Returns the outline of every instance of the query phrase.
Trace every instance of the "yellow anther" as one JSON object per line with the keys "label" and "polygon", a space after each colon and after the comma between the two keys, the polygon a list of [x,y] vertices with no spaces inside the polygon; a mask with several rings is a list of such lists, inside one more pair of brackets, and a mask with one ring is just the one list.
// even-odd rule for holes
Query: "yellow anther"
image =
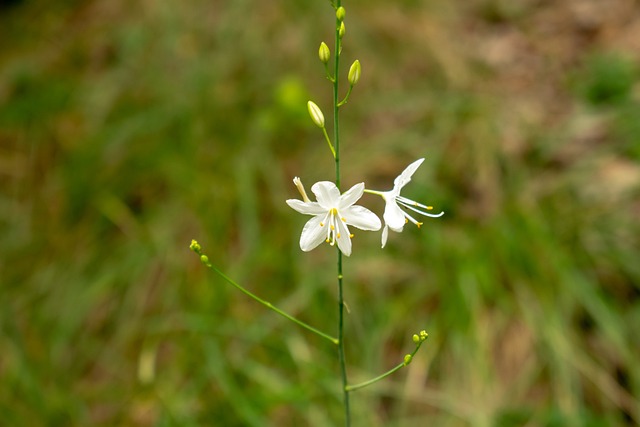
{"label": "yellow anther", "polygon": [[352,238],[354,237],[354,234],[350,234],[349,237]]}
{"label": "yellow anther", "polygon": [[340,219],[344,222],[346,222],[346,219],[343,217]]}
{"label": "yellow anther", "polygon": [[432,210],[433,208],[433,206],[427,206],[426,209],[428,210]]}
{"label": "yellow anther", "polygon": [[339,232],[337,235],[337,238],[340,238],[341,236],[341,235]]}
{"label": "yellow anther", "polygon": [[405,218],[405,224],[409,222],[408,218]]}
{"label": "yellow anther", "polygon": [[420,228],[423,223],[421,222],[416,222],[417,227]]}
{"label": "yellow anther", "polygon": [[324,241],[328,243],[330,242],[330,239],[328,238]]}
{"label": "yellow anther", "polygon": [[337,215],[338,213],[337,208],[333,208],[330,210],[330,214],[333,215]]}
{"label": "yellow anther", "polygon": [[330,227],[332,231],[336,229],[335,228],[333,225],[330,225]]}
{"label": "yellow anther", "polygon": [[324,223],[322,222],[321,221],[319,225],[322,227],[324,226]]}

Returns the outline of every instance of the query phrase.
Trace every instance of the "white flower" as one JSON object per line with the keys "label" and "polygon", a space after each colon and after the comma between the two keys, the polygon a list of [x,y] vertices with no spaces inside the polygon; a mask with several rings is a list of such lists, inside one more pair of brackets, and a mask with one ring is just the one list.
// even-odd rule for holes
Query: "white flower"
{"label": "white flower", "polygon": [[311,190],[316,195],[317,203],[309,200],[298,177],[293,180],[305,200],[290,199],[285,202],[295,210],[301,213],[314,216],[305,225],[302,231],[300,242],[301,249],[306,252],[315,248],[324,241],[333,245],[337,244],[339,249],[347,256],[351,255],[352,245],[351,240],[353,236],[349,231],[348,225],[364,230],[375,231],[381,229],[381,221],[373,212],[354,203],[362,196],[364,189],[364,183],[357,184],[341,195],[335,184],[327,181],[318,182],[312,186]]}
{"label": "white flower", "polygon": [[427,206],[406,198],[400,195],[401,189],[411,181],[411,177],[415,172],[424,160],[422,157],[409,165],[394,181],[394,186],[392,190],[384,192],[366,190],[370,193],[380,195],[386,201],[385,210],[383,216],[385,223],[382,233],[382,246],[384,249],[388,236],[388,229],[397,232],[401,232],[405,224],[410,221],[419,227],[423,224],[415,219],[400,207],[400,206],[425,216],[430,217],[440,217],[445,213],[431,214],[424,211],[434,209],[430,206]]}

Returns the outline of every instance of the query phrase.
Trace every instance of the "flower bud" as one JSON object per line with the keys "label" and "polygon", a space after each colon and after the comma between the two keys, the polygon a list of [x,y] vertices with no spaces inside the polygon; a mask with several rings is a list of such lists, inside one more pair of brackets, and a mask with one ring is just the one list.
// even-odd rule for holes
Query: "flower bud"
{"label": "flower bud", "polygon": [[416,344],[417,344],[421,341],[420,337],[416,334],[414,334],[412,338],[413,342]]}
{"label": "flower bud", "polygon": [[199,252],[201,250],[201,246],[200,245],[196,240],[192,240],[190,245],[190,249],[195,252]]}
{"label": "flower bud", "polygon": [[330,50],[328,46],[323,42],[321,42],[321,44],[319,48],[319,58],[321,62],[325,64],[329,62],[330,56]]}
{"label": "flower bud", "polygon": [[322,112],[318,106],[313,102],[312,101],[308,101],[307,108],[308,106],[308,111],[312,120],[318,127],[323,128],[324,128],[325,124],[324,123],[324,117]]}
{"label": "flower bud", "polygon": [[426,331],[422,330],[420,333],[420,337],[421,341],[425,341],[428,337],[428,333]]}
{"label": "flower bud", "polygon": [[353,85],[357,84],[360,78],[361,72],[361,66],[359,60],[355,60],[349,69],[348,78],[349,83],[353,86]]}
{"label": "flower bud", "polygon": [[412,355],[410,354],[406,354],[404,357],[403,364],[406,366],[410,364],[412,360]]}
{"label": "flower bud", "polygon": [[341,6],[336,11],[336,16],[339,21],[343,21],[345,17],[346,12],[345,8]]}
{"label": "flower bud", "polygon": [[200,256],[200,259],[202,263],[207,264],[209,263],[209,260],[207,256],[203,254],[203,255]]}
{"label": "flower bud", "polygon": [[344,34],[345,34],[346,30],[344,22],[341,22],[339,29],[339,38],[343,38]]}

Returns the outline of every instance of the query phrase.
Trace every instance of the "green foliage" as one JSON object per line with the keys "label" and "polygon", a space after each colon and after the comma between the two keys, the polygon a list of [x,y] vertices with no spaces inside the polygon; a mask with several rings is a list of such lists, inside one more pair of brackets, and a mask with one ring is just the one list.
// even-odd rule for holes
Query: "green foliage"
{"label": "green foliage", "polygon": [[[187,246],[194,237],[206,248],[209,259],[242,285],[314,326],[333,332],[335,312],[334,251],[322,246],[311,253],[300,253],[297,239],[304,220],[283,203],[297,194],[290,180],[298,174],[308,183],[333,178],[332,162],[306,111],[307,98],[329,106],[316,47],[334,21],[327,1],[244,1],[144,2],[22,2],[0,17],[0,358],[0,425],[193,426],[334,425],[341,415],[334,347],[248,300],[203,267]],[[405,195],[446,211],[444,218],[392,235],[383,251],[376,233],[358,234],[345,273],[349,311],[347,361],[354,384],[396,366],[414,346],[411,335],[424,328],[430,336],[408,367],[383,382],[352,394],[355,426],[634,425],[640,421],[640,326],[640,254],[637,72],[633,61],[578,51],[582,71],[552,56],[545,59],[560,75],[510,75],[516,67],[480,67],[466,45],[495,31],[465,36],[470,23],[487,22],[461,0],[442,6],[355,0],[348,4],[344,74],[356,55],[366,69],[342,114],[346,185],[364,176],[370,187],[384,189],[411,159],[427,157]],[[525,34],[551,12],[542,5],[523,14],[500,13],[500,26],[515,18]],[[571,75],[586,89],[572,99],[553,91]],[[381,213],[378,199],[362,201]],[[523,95],[521,80],[534,87]]]}

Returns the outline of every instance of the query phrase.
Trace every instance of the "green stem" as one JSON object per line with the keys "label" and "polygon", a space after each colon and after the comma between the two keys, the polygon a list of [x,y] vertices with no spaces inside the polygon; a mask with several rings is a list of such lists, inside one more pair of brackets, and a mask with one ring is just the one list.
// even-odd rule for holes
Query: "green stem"
{"label": "green stem", "polygon": [[335,160],[336,155],[336,151],[333,146],[330,139],[325,127],[322,127],[322,130],[326,140],[333,155]]}
{"label": "green stem", "polygon": [[209,262],[208,257],[202,253],[198,244],[194,240],[190,248],[200,256],[201,262],[220,276],[230,284],[251,298],[270,309],[307,330],[316,334],[328,340],[337,345],[340,345],[340,340],[325,333],[307,324],[276,307],[268,301],[264,300],[243,287],[230,278]]}
{"label": "green stem", "polygon": [[347,103],[348,101],[348,99],[352,91],[353,87],[353,85],[350,85],[348,91],[343,100],[338,103],[338,107],[339,107]]}
{"label": "green stem", "polygon": [[388,371],[374,378],[358,384],[346,386],[346,391],[354,391],[365,387],[375,383],[391,375],[409,364],[419,349],[426,338],[425,338],[416,343],[416,347],[412,353],[405,356],[405,361],[404,361]]}
{"label": "green stem", "polygon": [[[347,390],[348,381],[347,377],[345,351],[344,338],[344,309],[343,286],[342,261],[342,255],[341,250],[337,249],[338,257],[337,263],[338,275],[338,352],[341,375],[343,395],[345,426],[350,427],[351,423],[350,411],[349,390]],[[340,164],[340,146],[339,123],[339,66],[341,51],[341,39],[339,31],[341,23],[336,16],[335,49],[335,54],[333,80],[333,123],[335,151],[334,153],[335,165],[335,181],[336,185],[339,190],[341,185]],[[336,11],[341,5],[341,0],[336,0],[334,4]]]}
{"label": "green stem", "polygon": [[339,343],[338,345],[339,359],[343,389],[343,396],[345,415],[345,425],[350,427],[350,408],[348,382],[347,376],[344,339],[344,309],[343,286],[342,263],[342,253],[338,248],[338,303],[339,301],[338,338]]}

